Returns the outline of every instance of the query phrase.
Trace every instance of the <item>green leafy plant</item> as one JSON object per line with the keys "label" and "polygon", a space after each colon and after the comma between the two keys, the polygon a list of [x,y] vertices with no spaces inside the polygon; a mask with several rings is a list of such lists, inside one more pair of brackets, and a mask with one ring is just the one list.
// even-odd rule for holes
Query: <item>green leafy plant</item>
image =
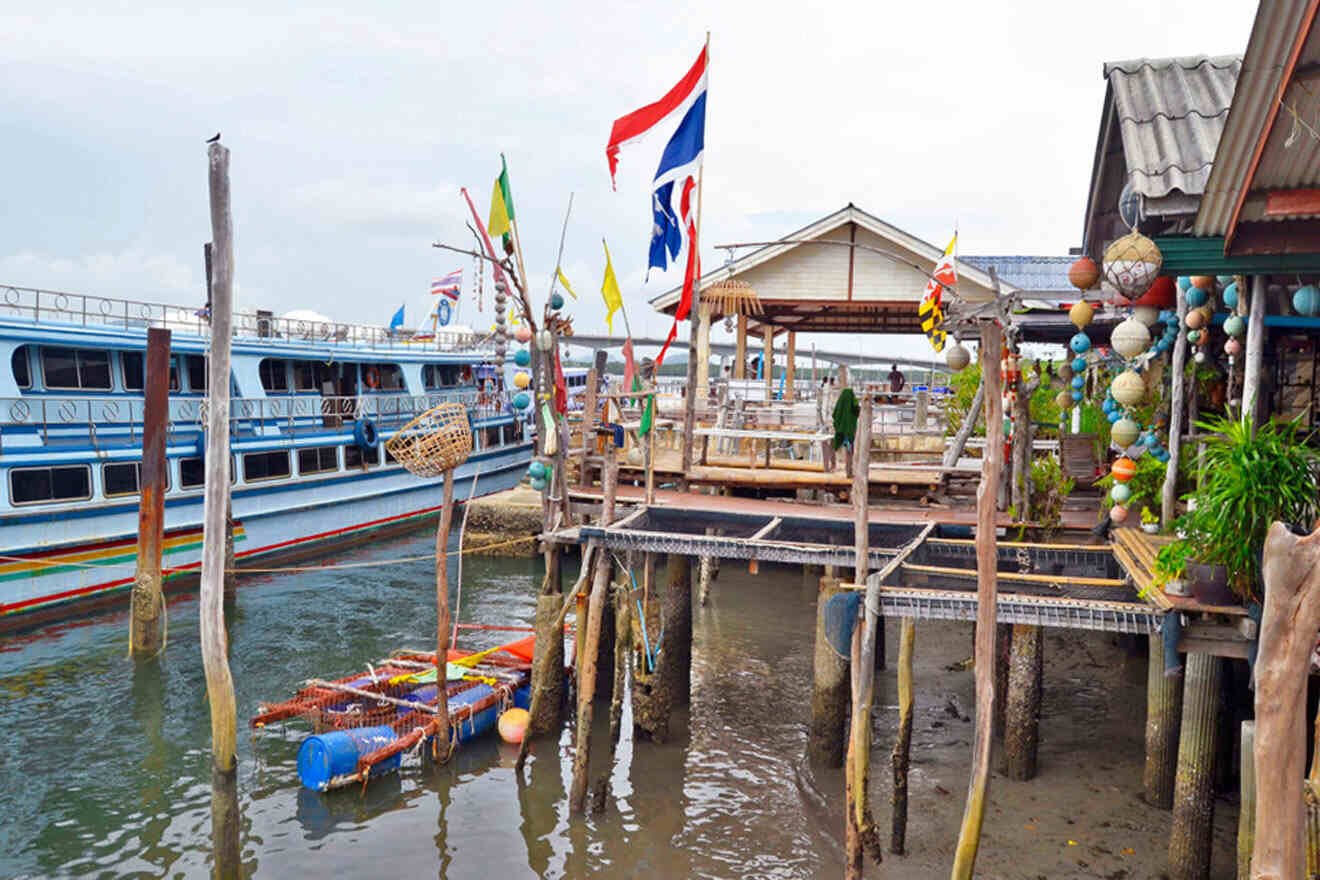
{"label": "green leafy plant", "polygon": [[[974,362],[952,376],[949,383],[953,393],[945,403],[946,436],[954,436],[959,431],[969,411],[981,379],[981,371],[979,363]],[[974,436],[984,436],[983,414],[974,430]]]}
{"label": "green leafy plant", "polygon": [[[1131,494],[1126,506],[1131,508],[1140,503],[1144,504],[1159,503],[1168,466],[1148,453],[1135,460],[1136,472],[1127,484]],[[1108,493],[1115,481],[1112,472],[1096,481],[1096,485],[1106,490],[1103,501],[1104,507],[1110,507],[1114,504]]]}
{"label": "green leafy plant", "polygon": [[1152,587],[1160,587],[1172,580],[1184,576],[1186,565],[1193,551],[1193,547],[1189,542],[1179,540],[1165,545],[1157,553]]}
{"label": "green leafy plant", "polygon": [[1147,506],[1143,506],[1141,514],[1141,522],[1146,525],[1151,525],[1158,524],[1160,518]]}
{"label": "green leafy plant", "polygon": [[1176,531],[1185,536],[1171,546],[1184,545],[1197,561],[1226,566],[1230,586],[1243,599],[1257,596],[1260,573],[1260,558],[1267,530],[1274,521],[1309,526],[1320,511],[1320,484],[1315,477],[1320,458],[1302,433],[1299,420],[1272,422],[1256,428],[1231,415],[1200,421],[1197,428],[1213,435],[1206,440],[1201,485],[1184,498],[1194,502],[1193,509],[1173,523]]}
{"label": "green leafy plant", "polygon": [[1031,517],[1039,526],[1044,540],[1051,540],[1061,527],[1064,500],[1072,493],[1076,482],[1065,474],[1058,459],[1050,454],[1033,460],[1031,466],[1032,491],[1030,499]]}

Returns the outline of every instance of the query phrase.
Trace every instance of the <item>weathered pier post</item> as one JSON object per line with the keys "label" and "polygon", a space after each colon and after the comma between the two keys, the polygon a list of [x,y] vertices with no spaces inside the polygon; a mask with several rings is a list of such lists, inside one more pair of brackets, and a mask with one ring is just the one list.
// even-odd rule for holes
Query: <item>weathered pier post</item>
{"label": "weathered pier post", "polygon": [[[437,612],[436,657],[437,681],[443,694],[447,679],[447,654],[449,649],[451,620],[449,610],[447,569],[448,565],[448,546],[452,520],[454,489],[454,474],[451,468],[445,470],[441,514],[435,538],[435,581]],[[447,699],[438,699],[435,713],[439,732],[433,740],[433,756],[442,761],[449,760],[452,748]]]}
{"label": "weathered pier post", "polygon": [[1017,781],[1028,781],[1036,776],[1040,706],[1042,691],[1043,659],[1043,629],[1039,626],[1016,624],[1012,629],[1008,684],[1006,697],[1004,745],[1006,762],[1006,776]]}
{"label": "weathered pier post", "polygon": [[690,700],[690,686],[692,639],[692,558],[678,554],[670,554],[667,559],[665,592],[662,607],[663,620],[661,649],[656,671],[660,687],[670,695],[670,706],[687,705]]}
{"label": "weathered pier post", "polygon": [[1223,672],[1223,658],[1203,653],[1188,653],[1186,662],[1181,729],[1173,805],[1173,819],[1168,852],[1169,876],[1174,880],[1206,880],[1210,872],[1214,805],[1213,770],[1220,727],[1218,716]]}
{"label": "weathered pier post", "polygon": [[530,717],[527,734],[528,738],[550,733],[558,729],[561,722],[565,690],[563,625],[560,613],[563,604],[562,587],[562,550],[556,546],[545,550],[546,574],[537,601],[535,616],[535,641],[531,679]]}
{"label": "weathered pier post", "polygon": [[840,592],[840,583],[836,578],[820,577],[817,605],[811,718],[808,729],[807,756],[813,765],[824,768],[839,767],[843,765],[845,736],[850,698],[848,659],[841,657],[830,645],[825,633],[825,608],[830,599]]}
{"label": "weathered pier post", "polygon": [[1164,644],[1160,633],[1150,635],[1147,684],[1147,714],[1145,736],[1144,799],[1149,805],[1167,810],[1172,809],[1183,701],[1182,688],[1184,675],[1180,669],[1175,675],[1166,674]]}
{"label": "weathered pier post", "polygon": [[162,648],[161,617],[164,605],[162,571],[165,490],[167,485],[166,470],[166,443],[169,419],[168,397],[170,368],[171,330],[153,327],[148,329],[145,370],[143,424],[143,453],[140,468],[140,496],[135,580],[131,591],[130,656],[149,659]]}
{"label": "weathered pier post", "polygon": [[915,620],[904,617],[901,621],[901,631],[897,673],[899,723],[891,760],[893,773],[891,833],[890,852],[899,855],[904,854],[908,808],[908,781],[913,713],[913,659],[915,636]]}
{"label": "weathered pier post", "polygon": [[225,566],[224,589],[224,602],[226,606],[231,606],[236,602],[237,578],[234,541],[234,524],[231,498],[226,507],[225,524]]}
{"label": "weathered pier post", "polygon": [[[869,472],[873,418],[873,401],[871,395],[864,391],[860,399],[860,408],[854,443],[854,463],[852,490],[854,513],[856,562],[854,569],[854,583],[865,585],[869,567]],[[884,617],[880,614],[874,635],[876,642],[874,660],[877,669],[885,669],[885,648]]]}
{"label": "weathered pier post", "polygon": [[[1254,761],[1255,721],[1248,720],[1241,723],[1240,746],[1240,806],[1237,843],[1237,877],[1245,880],[1251,876],[1250,869],[1254,849],[1257,790]],[[1310,847],[1308,846],[1307,876],[1311,875],[1315,867],[1309,863]]]}
{"label": "weathered pier post", "polygon": [[[1184,400],[1185,368],[1188,346],[1187,333],[1179,333],[1173,350],[1170,372],[1169,460],[1166,475],[1161,491],[1161,520],[1166,524],[1172,523],[1176,513],[1177,483],[1181,454],[1181,437],[1184,431]],[[1183,327],[1188,311],[1188,306],[1184,292],[1177,289],[1177,327]]]}
{"label": "weathered pier post", "polygon": [[627,689],[627,666],[631,645],[631,610],[630,585],[626,583],[616,587],[613,597],[614,620],[612,694],[609,719],[610,724],[608,754],[604,767],[598,775],[598,781],[593,793],[592,812],[604,813],[610,794],[610,782],[613,771],[621,729],[623,697]]}
{"label": "weathered pier post", "polygon": [[229,150],[218,142],[208,146],[210,213],[214,251],[210,366],[209,370],[204,499],[204,531],[199,605],[201,646],[211,719],[212,753],[212,839],[215,877],[241,877],[240,822],[237,783],[236,741],[237,737],[236,697],[228,660],[223,608],[224,550],[224,519],[230,495],[229,430],[233,260],[229,178]]}

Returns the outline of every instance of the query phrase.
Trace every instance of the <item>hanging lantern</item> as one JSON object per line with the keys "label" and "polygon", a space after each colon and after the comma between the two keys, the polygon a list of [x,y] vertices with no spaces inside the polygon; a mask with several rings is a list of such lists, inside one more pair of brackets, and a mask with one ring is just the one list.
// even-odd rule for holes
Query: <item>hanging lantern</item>
{"label": "hanging lantern", "polygon": [[946,362],[950,369],[956,372],[963,370],[970,362],[970,351],[960,343],[956,343],[947,349],[945,354]]}
{"label": "hanging lantern", "polygon": [[522,390],[527,389],[531,382],[531,377],[526,371],[518,371],[513,378],[513,383],[517,389]]}
{"label": "hanging lantern", "polygon": [[1110,391],[1115,400],[1125,406],[1135,406],[1144,399],[1146,391],[1145,384],[1137,373],[1131,370],[1126,370],[1114,379],[1110,387]]}
{"label": "hanging lantern", "polygon": [[1091,346],[1091,341],[1085,332],[1079,332],[1072,337],[1070,341],[1070,347],[1075,353],[1080,355],[1089,350]]}
{"label": "hanging lantern", "polygon": [[1205,326],[1205,318],[1204,314],[1201,310],[1197,309],[1189,312],[1185,319],[1185,323],[1188,328],[1194,330],[1198,330]]}
{"label": "hanging lantern", "polygon": [[1237,308],[1239,301],[1238,286],[1235,281],[1226,285],[1221,292],[1221,299],[1226,309],[1233,310]]}
{"label": "hanging lantern", "polygon": [[1159,322],[1159,312],[1155,307],[1149,306],[1136,306],[1133,310],[1133,318],[1140,322],[1145,327],[1150,328]]}
{"label": "hanging lantern", "polygon": [[1242,343],[1236,338],[1230,338],[1225,342],[1224,349],[1227,354],[1231,356],[1235,356],[1241,353],[1242,349]]}
{"label": "hanging lantern", "polygon": [[1191,276],[1190,280],[1193,287],[1208,292],[1214,289],[1215,283],[1215,276],[1201,275],[1199,276]]}
{"label": "hanging lantern", "polygon": [[1157,309],[1172,308],[1176,306],[1176,291],[1173,279],[1167,276],[1160,276],[1155,279],[1145,293],[1134,301],[1135,306],[1149,307]]}
{"label": "hanging lantern", "polygon": [[1140,426],[1132,419],[1124,417],[1112,426],[1111,435],[1112,440],[1121,447],[1125,448],[1134,444],[1140,433]]}
{"label": "hanging lantern", "polygon": [[1110,509],[1110,519],[1116,523],[1123,523],[1128,517],[1128,508],[1117,504]]}
{"label": "hanging lantern", "polygon": [[515,337],[518,342],[525,344],[531,340],[532,332],[528,326],[524,323],[520,323],[515,331]]}
{"label": "hanging lantern", "polygon": [[1069,281],[1079,290],[1084,291],[1094,288],[1100,276],[1099,266],[1089,256],[1082,256],[1071,265],[1068,274]]}
{"label": "hanging lantern", "polygon": [[1150,334],[1145,324],[1134,318],[1128,318],[1115,327],[1111,334],[1110,344],[1113,349],[1125,358],[1133,358],[1145,351],[1150,343]]}
{"label": "hanging lantern", "polygon": [[1116,460],[1111,467],[1111,472],[1116,482],[1121,483],[1125,483],[1131,480],[1135,476],[1137,468],[1135,463],[1131,458],[1124,456]]}
{"label": "hanging lantern", "polygon": [[1055,398],[1055,402],[1061,409],[1066,410],[1070,408],[1073,404],[1073,399],[1071,393],[1067,391],[1060,391]]}
{"label": "hanging lantern", "polygon": [[1224,321],[1224,332],[1231,337],[1240,337],[1246,333],[1246,322],[1241,316],[1235,315],[1231,315]]}
{"label": "hanging lantern", "polygon": [[526,349],[520,349],[515,354],[514,361],[517,366],[524,367],[528,366],[530,363],[530,352]]}
{"label": "hanging lantern", "polygon": [[1197,308],[1204,305],[1208,299],[1208,294],[1204,289],[1194,286],[1185,292],[1185,298],[1189,307],[1193,308]]}
{"label": "hanging lantern", "polygon": [[1106,250],[1104,256],[1104,277],[1122,296],[1134,298],[1147,291],[1158,276],[1163,257],[1154,242],[1140,233],[1133,231],[1113,242]]}
{"label": "hanging lantern", "polygon": [[1071,321],[1079,330],[1083,330],[1092,320],[1094,312],[1093,307],[1087,302],[1083,300],[1076,303],[1072,306],[1069,312],[1069,317]]}
{"label": "hanging lantern", "polygon": [[1124,505],[1131,497],[1131,490],[1125,483],[1117,483],[1110,489],[1110,497],[1117,505]]}
{"label": "hanging lantern", "polygon": [[1320,314],[1320,290],[1314,285],[1304,285],[1294,292],[1292,301],[1294,310],[1304,316],[1313,317]]}

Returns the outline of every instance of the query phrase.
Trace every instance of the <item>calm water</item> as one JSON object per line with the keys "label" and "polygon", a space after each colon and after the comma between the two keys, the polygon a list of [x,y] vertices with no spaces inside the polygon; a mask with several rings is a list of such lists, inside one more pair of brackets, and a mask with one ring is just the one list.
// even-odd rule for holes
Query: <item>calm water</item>
{"label": "calm water", "polygon": [[[471,877],[580,876],[602,871],[615,875],[796,877],[838,872],[837,820],[801,766],[809,702],[812,620],[816,589],[795,570],[765,567],[756,579],[726,565],[709,608],[696,608],[692,707],[686,733],[673,745],[633,744],[626,716],[607,814],[582,820],[567,813],[570,736],[538,743],[521,784],[512,769],[517,750],[492,738],[466,746],[448,766],[413,765],[368,787],[323,795],[301,789],[295,772],[298,734],[252,736],[240,723],[240,788],[245,866],[256,875],[286,874]],[[209,870],[209,728],[194,595],[170,600],[168,646],[161,660],[136,667],[127,657],[127,617],[107,615],[0,641],[0,876],[102,875],[205,876]],[[345,675],[397,648],[433,645],[435,619],[431,562],[392,564],[388,560],[429,553],[432,537],[424,533],[330,556],[325,562],[379,561],[381,565],[333,572],[252,576],[241,580],[231,656],[241,722],[254,713],[259,700],[283,698],[304,678]],[[471,557],[466,560],[462,620],[496,624],[530,624],[541,561]],[[511,636],[479,631],[459,636],[464,647],[489,647]]]}

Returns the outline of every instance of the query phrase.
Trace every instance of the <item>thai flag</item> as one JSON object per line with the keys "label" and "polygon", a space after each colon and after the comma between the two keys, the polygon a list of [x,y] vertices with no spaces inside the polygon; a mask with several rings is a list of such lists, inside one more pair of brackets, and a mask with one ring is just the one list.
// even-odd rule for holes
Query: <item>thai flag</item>
{"label": "thai flag", "polygon": [[456,303],[460,294],[462,283],[462,269],[450,273],[442,278],[433,280],[431,287],[432,295],[444,295],[450,300]]}

